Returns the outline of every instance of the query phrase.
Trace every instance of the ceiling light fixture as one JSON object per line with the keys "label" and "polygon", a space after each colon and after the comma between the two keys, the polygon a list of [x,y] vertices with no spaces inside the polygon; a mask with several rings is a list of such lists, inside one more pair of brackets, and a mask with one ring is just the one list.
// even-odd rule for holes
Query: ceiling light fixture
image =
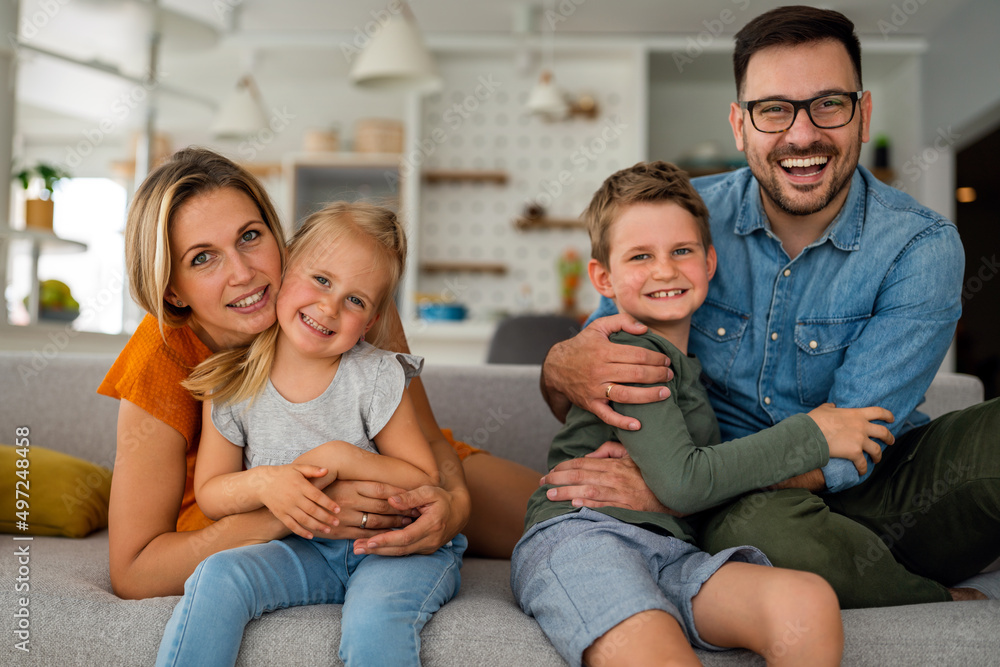
{"label": "ceiling light fixture", "polygon": [[[526,105],[529,112],[551,122],[564,120],[578,115],[591,119],[596,118],[598,111],[596,101],[591,95],[582,95],[573,101],[554,81],[553,69],[554,53],[554,26],[549,21],[549,27],[544,36],[544,65],[539,77],[528,98]],[[550,0],[549,7],[553,5]]]}
{"label": "ceiling light fixture", "polygon": [[400,11],[392,13],[371,39],[363,51],[359,54],[350,71],[350,80],[359,87],[374,89],[432,90],[440,87],[441,82],[432,57],[425,44],[408,3],[401,3]]}
{"label": "ceiling light fixture", "polygon": [[263,104],[259,90],[251,74],[247,73],[237,82],[236,89],[218,111],[210,130],[217,139],[241,139],[258,132],[268,126],[268,120],[263,108]]}

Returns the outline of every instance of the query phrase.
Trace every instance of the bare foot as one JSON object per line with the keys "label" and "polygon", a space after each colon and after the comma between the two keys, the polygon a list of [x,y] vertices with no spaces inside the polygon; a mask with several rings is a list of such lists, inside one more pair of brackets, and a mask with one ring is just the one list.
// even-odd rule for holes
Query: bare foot
{"label": "bare foot", "polygon": [[950,588],[948,589],[951,594],[954,601],[981,600],[985,600],[989,599],[986,595],[977,589],[969,588]]}

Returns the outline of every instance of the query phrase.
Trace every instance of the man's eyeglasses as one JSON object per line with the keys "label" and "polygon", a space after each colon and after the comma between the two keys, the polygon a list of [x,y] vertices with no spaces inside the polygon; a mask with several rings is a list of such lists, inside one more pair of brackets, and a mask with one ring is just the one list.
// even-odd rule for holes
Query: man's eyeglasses
{"label": "man's eyeglasses", "polygon": [[766,133],[781,133],[791,128],[800,109],[804,109],[814,125],[821,129],[832,129],[844,126],[851,122],[855,113],[857,102],[863,95],[863,90],[858,92],[829,94],[805,100],[789,100],[777,99],[746,101],[738,102],[741,108],[749,111],[752,124],[758,131]]}

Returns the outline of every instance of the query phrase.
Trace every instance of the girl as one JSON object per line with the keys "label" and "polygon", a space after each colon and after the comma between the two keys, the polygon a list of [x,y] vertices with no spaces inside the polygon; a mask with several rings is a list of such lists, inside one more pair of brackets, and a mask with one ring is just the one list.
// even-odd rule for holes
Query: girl
{"label": "girl", "polygon": [[[125,600],[178,595],[198,564],[211,553],[285,537],[289,530],[266,509],[233,515],[212,523],[195,503],[193,471],[202,423],[202,405],[180,384],[197,364],[220,350],[247,344],[276,321],[275,303],[286,258],[283,228],[265,190],[251,174],[223,156],[204,148],[185,148],[154,170],[137,190],[128,212],[125,255],[131,295],[146,314],[97,391],[120,401],[116,455],[109,516],[110,579],[114,592]],[[338,481],[325,489],[341,509],[328,537],[366,539],[366,552],[387,555],[434,552],[470,523],[473,533],[487,534],[496,524],[520,527],[528,494],[508,492],[521,486],[500,483],[520,468],[512,462],[484,454],[469,455],[448,443],[436,421],[418,377],[410,387],[423,431],[435,452],[439,469],[455,473],[443,476],[442,486],[425,486],[410,492],[373,481]],[[372,328],[385,330],[393,350],[409,351],[395,307]],[[506,521],[492,518],[521,504],[520,516]],[[479,519],[470,518],[470,495],[476,497]],[[410,508],[419,508],[420,515],[407,525]],[[467,489],[466,474],[476,492]]]}
{"label": "girl", "polygon": [[[465,538],[460,534],[432,554],[403,557],[367,556],[349,540],[313,539],[316,532],[325,533],[340,507],[319,490],[336,479],[373,479],[407,489],[438,483],[437,466],[405,384],[420,372],[421,358],[382,351],[364,342],[364,336],[389,306],[402,272],[406,251],[406,236],[392,211],[362,203],[334,203],[307,219],[289,246],[289,262],[277,300],[277,323],[247,347],[217,354],[199,366],[185,385],[206,404],[194,487],[198,504],[209,518],[267,508],[295,534],[283,540],[221,552],[204,561],[185,584],[185,592],[167,626],[156,664],[235,664],[245,623],[273,609],[306,604],[344,604],[339,656],[346,664],[419,664],[419,632],[432,613],[457,593]],[[380,628],[378,641],[372,641],[371,627]]]}

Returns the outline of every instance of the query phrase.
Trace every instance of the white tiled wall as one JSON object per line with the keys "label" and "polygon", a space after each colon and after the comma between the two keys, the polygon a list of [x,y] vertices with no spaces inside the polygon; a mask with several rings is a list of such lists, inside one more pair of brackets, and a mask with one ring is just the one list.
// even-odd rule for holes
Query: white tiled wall
{"label": "white tiled wall", "polygon": [[[508,184],[450,182],[422,185],[420,196],[418,261],[502,262],[509,268],[505,275],[467,273],[419,274],[418,291],[425,294],[455,296],[470,309],[470,319],[490,319],[502,312],[554,312],[561,308],[556,260],[567,247],[574,247],[585,260],[589,257],[589,240],[584,230],[551,230],[519,231],[512,223],[530,201],[542,203],[553,218],[577,218],[602,180],[615,171],[640,159],[639,72],[635,72],[631,54],[556,58],[554,69],[556,83],[571,94],[589,93],[597,99],[600,114],[593,120],[577,118],[553,124],[527,114],[525,105],[539,68],[521,74],[512,55],[494,54],[487,56],[448,56],[438,61],[445,84],[443,90],[424,99],[421,108],[421,149],[404,157],[412,166],[428,169],[486,169],[507,171]],[[597,296],[584,276],[578,298],[579,310],[588,311],[597,304]]]}

